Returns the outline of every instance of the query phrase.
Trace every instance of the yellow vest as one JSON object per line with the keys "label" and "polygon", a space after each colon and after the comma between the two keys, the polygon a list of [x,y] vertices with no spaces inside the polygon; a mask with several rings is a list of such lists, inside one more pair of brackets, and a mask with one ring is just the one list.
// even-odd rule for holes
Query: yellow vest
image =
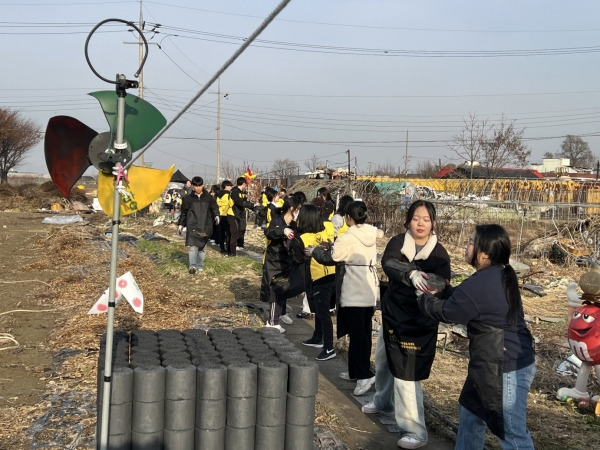
{"label": "yellow vest", "polygon": [[267,206],[269,202],[268,201],[267,196],[264,192],[261,197],[261,203],[263,207],[265,207]]}
{"label": "yellow vest", "polygon": [[344,220],[343,224],[338,230],[337,238],[338,236],[338,238],[342,235],[349,229],[348,225],[347,225],[345,220]]}
{"label": "yellow vest", "polygon": [[[314,258],[311,258],[310,266],[311,280],[315,281],[328,275],[335,274],[335,266],[327,266],[317,263]],[[305,247],[314,246],[319,246],[323,242],[327,242],[328,237],[326,231],[323,231],[318,233],[305,233],[301,235],[301,239]]]}
{"label": "yellow vest", "polygon": [[280,208],[283,207],[284,201],[284,199],[282,198],[278,198],[280,199],[276,202],[278,207]]}
{"label": "yellow vest", "polygon": [[273,216],[273,211],[269,204],[268,206],[267,204],[266,211],[266,220],[267,228],[268,226],[272,220]]}
{"label": "yellow vest", "polygon": [[328,239],[330,241],[333,243],[335,239],[335,230],[332,222],[328,220],[324,220],[323,223],[325,227],[325,230],[321,233],[324,233],[326,237],[325,241],[326,243]]}
{"label": "yellow vest", "polygon": [[230,196],[228,192],[227,194],[225,194],[221,197],[217,197],[217,204],[219,208],[219,215],[222,216],[226,216],[228,213]]}
{"label": "yellow vest", "polygon": [[233,208],[234,202],[231,197],[231,196],[230,192],[227,196],[228,201],[227,204],[228,204],[227,213],[228,216],[234,216]]}

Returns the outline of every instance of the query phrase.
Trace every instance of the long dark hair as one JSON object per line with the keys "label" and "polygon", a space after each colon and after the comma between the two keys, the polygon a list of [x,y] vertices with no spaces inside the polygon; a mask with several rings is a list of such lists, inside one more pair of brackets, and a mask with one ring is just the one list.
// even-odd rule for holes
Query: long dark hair
{"label": "long dark hair", "polygon": [[325,201],[333,202],[329,189],[326,187],[322,187],[317,190],[317,195],[324,198]]}
{"label": "long dark hair", "polygon": [[343,218],[347,213],[347,206],[355,200],[349,195],[345,195],[341,197],[339,201],[339,205],[337,210],[337,214],[341,215]]}
{"label": "long dark hair", "polygon": [[347,207],[347,215],[351,217],[352,219],[357,225],[365,223],[368,216],[367,208],[366,204],[362,201],[352,201]]}
{"label": "long dark hair", "polygon": [[284,215],[290,210],[290,208],[298,209],[301,205],[300,201],[296,197],[292,196],[289,196],[284,199],[284,202],[281,208],[277,208],[277,213],[283,216]]}
{"label": "long dark hair", "polygon": [[317,207],[313,205],[308,204],[303,206],[300,210],[297,221],[298,227],[298,231],[301,233],[319,233],[325,229],[322,218]]}
{"label": "long dark hair", "polygon": [[403,226],[407,229],[409,229],[409,226],[412,220],[417,208],[424,206],[427,210],[432,223],[436,221],[436,211],[434,206],[431,202],[424,200],[417,200],[411,204],[407,212],[406,220]]}
{"label": "long dark hair", "polygon": [[503,266],[503,284],[509,306],[509,310],[508,317],[511,324],[515,325],[518,314],[522,309],[522,302],[518,284],[518,279],[516,274],[509,262],[511,251],[511,245],[509,235],[502,226],[494,224],[476,226],[473,247],[473,255],[471,263],[475,268],[479,254],[484,253],[488,255],[491,265],[499,265]]}

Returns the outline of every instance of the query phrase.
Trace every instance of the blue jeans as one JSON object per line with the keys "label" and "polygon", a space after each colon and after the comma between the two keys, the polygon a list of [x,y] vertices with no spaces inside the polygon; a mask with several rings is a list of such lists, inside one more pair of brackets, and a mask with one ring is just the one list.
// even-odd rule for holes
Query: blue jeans
{"label": "blue jeans", "polygon": [[376,345],[375,360],[376,371],[375,376],[376,393],[373,399],[374,405],[382,412],[393,412],[402,437],[407,435],[417,440],[426,442],[428,438],[424,414],[423,394],[420,381],[406,381],[394,377],[389,369],[383,334],[383,327],[380,327]]}
{"label": "blue jeans", "polygon": [[[536,372],[536,366],[533,364],[524,368],[503,374],[503,409],[505,436],[504,440],[500,439],[500,444],[503,450],[533,450],[534,447],[530,433],[526,425],[526,417],[528,393]],[[486,425],[484,421],[463,407],[459,406],[460,423],[455,450],[479,450],[484,449]]]}
{"label": "blue jeans", "polygon": [[189,268],[194,268],[198,270],[203,268],[203,263],[205,259],[206,253],[205,247],[201,250],[196,246],[190,246],[189,251]]}

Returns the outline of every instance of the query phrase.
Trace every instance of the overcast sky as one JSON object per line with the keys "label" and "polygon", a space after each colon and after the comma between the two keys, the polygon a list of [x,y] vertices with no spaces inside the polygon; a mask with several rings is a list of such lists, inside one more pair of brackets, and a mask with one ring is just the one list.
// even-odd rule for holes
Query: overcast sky
{"label": "overcast sky", "polygon": [[[293,0],[283,12],[221,78],[221,91],[229,96],[222,101],[222,159],[241,166],[245,159],[266,172],[275,158],[295,159],[305,171],[304,161],[316,153],[331,166],[345,165],[347,148],[357,158],[359,171],[365,174],[370,166],[387,163],[403,167],[407,129],[411,169],[426,159],[445,161],[450,155],[445,142],[462,128],[462,119],[472,113],[496,122],[503,113],[523,129],[535,163],[546,151],[556,152],[565,134],[581,135],[600,156],[600,89],[598,81],[600,1],[505,0],[501,1]],[[90,72],[84,57],[84,42],[91,28],[101,20],[114,17],[138,22],[140,1],[0,0],[0,106],[17,109],[44,128],[53,115],[71,115],[101,133],[109,129],[99,106],[87,92],[113,89]],[[142,2],[148,32],[159,22],[158,34],[146,33],[162,46],[151,46],[144,72],[145,98],[170,119],[200,88],[276,5],[278,0],[163,0]],[[188,176],[215,174],[217,95],[208,92],[144,156],[159,169],[174,164]],[[136,39],[124,26],[109,26],[94,35],[90,47],[91,60],[99,72],[112,80],[118,71],[132,78],[138,63],[138,46],[122,44]],[[47,173],[41,143],[17,170]]]}

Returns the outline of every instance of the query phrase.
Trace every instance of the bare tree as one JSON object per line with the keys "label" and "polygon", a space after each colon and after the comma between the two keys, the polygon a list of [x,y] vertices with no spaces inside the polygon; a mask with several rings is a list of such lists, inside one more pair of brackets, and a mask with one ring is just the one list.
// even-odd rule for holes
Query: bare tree
{"label": "bare tree", "polygon": [[419,162],[416,168],[415,173],[421,178],[433,178],[436,173],[440,170],[440,166],[432,161],[430,160],[424,160],[426,161]]}
{"label": "bare tree", "polygon": [[231,162],[232,161],[226,160],[222,160],[221,163],[221,170],[224,178],[230,180],[231,180],[237,177],[236,175],[237,171]]}
{"label": "bare tree", "polygon": [[278,159],[274,160],[271,170],[274,176],[278,178],[279,180],[283,180],[290,176],[298,173],[299,167],[298,163],[287,158],[285,159]]}
{"label": "bare tree", "polygon": [[595,157],[590,149],[589,144],[580,137],[573,135],[567,135],[561,145],[561,151],[555,155],[558,157],[565,158],[570,158],[570,166],[582,168],[592,167],[594,162]]}
{"label": "bare tree", "polygon": [[555,155],[553,153],[549,152],[545,152],[543,156],[544,159],[551,159],[555,158]]}
{"label": "bare tree", "polygon": [[384,163],[386,164],[378,165],[376,167],[374,173],[375,176],[388,176],[393,177],[397,175],[398,175],[399,171],[394,165],[389,162]]}
{"label": "bare tree", "polygon": [[450,140],[447,144],[449,149],[456,155],[461,162],[466,162],[470,167],[470,179],[473,179],[473,167],[482,158],[482,144],[485,137],[492,127],[488,125],[488,119],[479,119],[475,113],[470,113],[468,118],[463,118],[464,126],[462,131],[455,135],[451,136]]}
{"label": "bare tree", "polygon": [[498,171],[504,167],[524,167],[528,164],[531,152],[522,141],[524,129],[515,132],[514,125],[515,121],[511,122],[503,115],[499,124],[495,125],[491,128],[491,137],[483,136],[481,144],[481,166],[486,168],[488,178],[496,178]]}
{"label": "bare tree", "polygon": [[319,167],[324,165],[323,160],[322,160],[315,154],[314,153],[311,157],[304,162],[306,169],[311,172],[315,172]]}
{"label": "bare tree", "polygon": [[42,138],[42,133],[40,127],[31,120],[23,117],[19,111],[12,111],[6,108],[0,108],[0,184],[8,181],[8,171],[20,164],[28,152],[40,142]]}

